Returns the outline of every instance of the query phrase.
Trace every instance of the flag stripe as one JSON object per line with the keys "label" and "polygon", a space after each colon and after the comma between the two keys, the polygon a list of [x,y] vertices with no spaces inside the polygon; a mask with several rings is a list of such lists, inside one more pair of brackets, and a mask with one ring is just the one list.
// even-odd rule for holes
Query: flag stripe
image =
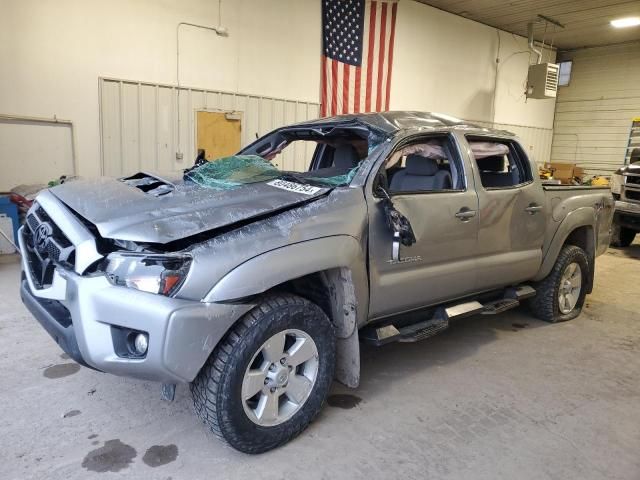
{"label": "flag stripe", "polygon": [[386,91],[385,110],[388,110],[390,107],[390,90],[392,74],[392,69],[394,48],[395,34],[395,30],[397,11],[397,3],[392,4],[391,24],[389,44],[388,63],[387,68]]}
{"label": "flag stripe", "polygon": [[365,106],[365,112],[371,112],[371,97],[372,93],[373,71],[374,56],[375,36],[374,34],[376,25],[376,10],[377,2],[372,1],[370,7],[368,42],[367,75]]}
{"label": "flag stripe", "polygon": [[380,36],[378,60],[378,70],[376,98],[376,111],[381,111],[382,107],[382,90],[384,67],[385,52],[387,9],[387,4],[382,2],[381,8],[380,31]]}
{"label": "flag stripe", "polygon": [[345,114],[349,112],[349,94],[350,88],[349,82],[350,72],[351,66],[345,63],[343,66],[343,78],[342,82],[343,87],[342,104],[342,109],[341,113]]}
{"label": "flag stripe", "polygon": [[360,113],[360,107],[361,85],[361,79],[362,67],[355,67],[355,74],[354,97],[354,108],[353,113]]}
{"label": "flag stripe", "polygon": [[368,60],[368,54],[369,50],[368,41],[370,28],[367,19],[370,18],[371,2],[367,1],[365,4],[365,16],[363,36],[362,49],[361,79],[360,86],[360,96],[359,103],[360,105],[359,112],[365,112],[366,86],[368,72],[367,66]]}
{"label": "flag stripe", "polygon": [[334,59],[331,62],[332,71],[331,75],[333,87],[332,89],[331,108],[330,115],[335,116],[337,113],[337,96],[338,98],[336,87],[338,84],[338,61]]}

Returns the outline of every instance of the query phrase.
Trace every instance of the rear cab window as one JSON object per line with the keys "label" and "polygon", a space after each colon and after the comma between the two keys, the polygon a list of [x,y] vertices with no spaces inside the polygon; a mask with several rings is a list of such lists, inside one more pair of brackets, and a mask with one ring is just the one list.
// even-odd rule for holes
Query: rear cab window
{"label": "rear cab window", "polygon": [[466,136],[470,147],[472,158],[478,169],[483,188],[487,190],[504,189],[511,188],[530,183],[533,179],[530,163],[518,142],[512,140],[486,137]]}

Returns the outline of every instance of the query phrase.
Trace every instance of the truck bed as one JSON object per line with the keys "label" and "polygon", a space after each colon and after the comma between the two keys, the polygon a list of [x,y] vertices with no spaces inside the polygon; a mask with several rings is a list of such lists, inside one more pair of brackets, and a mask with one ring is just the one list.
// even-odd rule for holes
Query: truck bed
{"label": "truck bed", "polygon": [[578,190],[609,190],[609,186],[601,186],[579,185],[568,185],[546,184],[543,183],[543,189],[546,190],[560,191],[565,190],[571,191]]}

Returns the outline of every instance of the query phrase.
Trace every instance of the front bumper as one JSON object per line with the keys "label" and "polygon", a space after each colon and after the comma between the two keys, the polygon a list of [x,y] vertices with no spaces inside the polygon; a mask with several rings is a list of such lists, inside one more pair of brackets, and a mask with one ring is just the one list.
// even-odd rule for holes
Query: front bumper
{"label": "front bumper", "polygon": [[634,203],[622,200],[616,200],[615,205],[615,211],[618,212],[628,214],[635,214],[640,216],[640,203]]}
{"label": "front bumper", "polygon": [[42,326],[54,339],[63,350],[76,362],[88,367],[90,366],[85,362],[79,349],[74,330],[72,326],[71,317],[67,309],[59,302],[52,300],[38,298],[32,294],[23,271],[20,290],[22,300],[25,305]]}
{"label": "front bumper", "polygon": [[640,231],[640,203],[634,203],[622,200],[617,200],[615,204],[614,223],[618,224],[624,227],[629,228],[635,231]]}
{"label": "front bumper", "polygon": [[[72,271],[56,267],[52,284],[46,288],[38,289],[31,276],[22,229],[19,234],[23,273],[21,295],[26,306],[66,353],[79,363],[107,373],[167,383],[189,382],[193,380],[213,349],[236,319],[251,309],[253,305],[234,305],[202,302],[165,297],[111,284],[103,275],[80,275]],[[112,326],[147,332],[149,336],[148,348],[145,358],[126,358],[118,355],[114,346]]]}

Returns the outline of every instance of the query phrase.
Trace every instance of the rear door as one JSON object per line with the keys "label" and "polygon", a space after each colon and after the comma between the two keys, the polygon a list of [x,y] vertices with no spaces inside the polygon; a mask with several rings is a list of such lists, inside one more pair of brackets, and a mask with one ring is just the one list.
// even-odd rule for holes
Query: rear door
{"label": "rear door", "polygon": [[[478,199],[474,189],[473,178],[463,162],[453,135],[418,135],[405,140],[396,147],[381,167],[380,173],[387,176],[386,183],[394,205],[410,222],[417,242],[408,247],[394,243],[394,237],[386,222],[382,196],[374,193],[374,183],[371,178],[366,191],[369,210],[370,294],[370,317],[375,318],[418,308],[472,293],[476,284],[476,246],[478,223]],[[418,159],[414,155],[412,166],[418,175],[408,175],[407,152],[418,152]],[[449,184],[446,175],[443,171],[452,176]]]}
{"label": "rear door", "polygon": [[476,136],[465,136],[469,146],[468,153],[472,163],[479,202],[477,256],[477,267],[480,273],[477,278],[477,292],[519,283],[530,279],[537,273],[542,261],[542,249],[546,224],[545,197],[539,181],[534,180],[537,172],[521,146],[514,138],[503,138]]}

